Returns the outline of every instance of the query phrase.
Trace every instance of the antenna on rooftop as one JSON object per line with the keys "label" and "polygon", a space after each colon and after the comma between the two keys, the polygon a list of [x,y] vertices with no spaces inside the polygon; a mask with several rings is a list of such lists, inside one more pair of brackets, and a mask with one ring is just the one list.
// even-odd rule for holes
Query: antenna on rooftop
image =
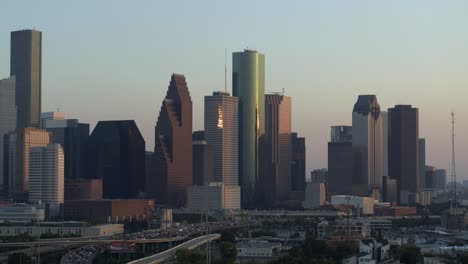
{"label": "antenna on rooftop", "polygon": [[227,50],[225,47],[225,78],[224,78],[225,83],[224,87],[225,85],[225,93],[227,93]]}

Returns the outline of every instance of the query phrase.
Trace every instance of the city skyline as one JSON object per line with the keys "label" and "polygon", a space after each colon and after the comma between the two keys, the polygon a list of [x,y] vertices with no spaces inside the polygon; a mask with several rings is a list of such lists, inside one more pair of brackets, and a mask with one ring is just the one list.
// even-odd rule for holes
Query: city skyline
{"label": "city skyline", "polygon": [[[203,129],[203,97],[215,90],[221,90],[224,82],[224,48],[231,52],[240,51],[251,44],[266,56],[266,92],[280,91],[284,86],[287,95],[294,99],[292,130],[306,137],[307,151],[307,171],[316,168],[326,167],[326,151],[330,125],[351,125],[350,113],[356,96],[360,94],[377,94],[383,111],[397,104],[411,104],[420,109],[420,137],[427,140],[427,164],[447,169],[450,176],[450,110],[454,109],[456,113],[457,172],[459,181],[467,178],[468,166],[462,161],[467,152],[467,144],[463,142],[461,136],[467,133],[466,116],[468,111],[464,105],[467,62],[467,43],[462,14],[457,12],[467,4],[454,2],[450,5],[439,6],[430,1],[422,9],[412,11],[396,9],[393,4],[371,4],[367,10],[381,11],[365,16],[364,20],[357,17],[362,14],[353,7],[354,13],[348,16],[326,4],[316,4],[331,17],[327,19],[312,12],[310,19],[300,12],[297,19],[293,19],[278,29],[283,35],[276,36],[262,23],[259,29],[267,29],[263,38],[249,34],[245,36],[236,30],[235,38],[230,37],[201,48],[199,43],[168,48],[173,41],[154,42],[149,38],[149,46],[139,43],[129,47],[142,50],[128,50],[128,43],[115,45],[110,51],[120,51],[117,61],[103,44],[105,39],[116,34],[112,30],[120,26],[114,15],[108,24],[98,25],[89,32],[63,31],[64,25],[75,26],[69,19],[59,26],[52,24],[62,17],[57,14],[46,20],[34,14],[29,18],[13,11],[6,13],[16,14],[0,26],[1,41],[0,46],[0,78],[9,78],[9,33],[27,26],[43,31],[43,111],[54,110],[58,107],[71,118],[76,118],[94,127],[98,120],[135,119],[147,143],[147,149],[152,149],[153,138],[156,115],[167,86],[167,75],[172,72],[184,73],[190,82],[194,108],[194,130]],[[301,21],[310,22],[312,33],[318,33],[319,44],[312,45],[304,52],[307,45],[311,44],[311,38],[294,37],[286,32],[287,27]],[[146,28],[160,34],[166,33],[161,18],[144,13],[141,20],[155,19],[154,28],[145,24],[133,33],[127,26],[122,29],[131,36]],[[347,36],[346,29],[357,32],[361,39],[351,38],[347,47],[336,44]],[[107,101],[105,108],[99,101],[110,89],[114,89],[117,96]],[[161,52],[171,53],[179,50],[180,62],[169,61]],[[328,19],[344,16],[340,22],[347,18],[356,23],[346,26]],[[58,47],[70,45],[76,54],[65,55],[64,50]],[[206,49],[212,52],[201,65],[192,62],[203,58]],[[283,40],[288,37],[299,46],[297,50],[291,50],[291,45]],[[323,22],[331,27],[319,29],[314,27],[314,21]],[[273,4],[273,16],[279,16],[281,4]],[[185,27],[192,29],[186,20],[174,26],[181,30]],[[209,30],[199,29],[189,35],[200,34],[200,40]],[[229,23],[222,31],[225,37],[234,26]],[[149,68],[142,71],[149,76],[141,79],[141,68],[136,62]],[[84,61],[93,58],[95,66],[86,67]],[[377,25],[366,25],[367,19],[375,19]],[[21,5],[7,4],[6,8],[18,9]],[[192,4],[186,4],[181,12],[187,12]],[[427,19],[428,14],[433,10],[436,18]],[[408,30],[402,29],[412,15]],[[89,108],[81,103],[85,100],[94,106]],[[326,102],[335,98],[336,102],[327,106]],[[299,10],[300,4],[295,3],[292,8]],[[391,38],[394,44],[382,44]],[[447,49],[458,50],[457,54],[450,53]],[[152,54],[147,58],[142,56],[142,52]],[[251,43],[238,42],[237,37]],[[163,6],[162,11],[167,10],[172,6]],[[247,17],[252,17],[251,11],[246,11]],[[383,12],[386,16],[382,18],[377,17]],[[268,43],[277,39],[279,44]],[[214,26],[207,29],[222,30]],[[254,3],[253,8],[258,8],[260,4]],[[240,24],[239,28],[245,28],[246,24]],[[228,76],[228,92],[231,83]],[[66,8],[59,4],[56,9]],[[118,15],[123,10],[114,10]],[[334,57],[331,51],[339,52]],[[228,16],[227,23],[234,18]],[[412,35],[415,30],[421,34]],[[426,44],[430,38],[433,44]],[[430,35],[438,35],[437,40]],[[95,45],[95,50],[89,49]]]}

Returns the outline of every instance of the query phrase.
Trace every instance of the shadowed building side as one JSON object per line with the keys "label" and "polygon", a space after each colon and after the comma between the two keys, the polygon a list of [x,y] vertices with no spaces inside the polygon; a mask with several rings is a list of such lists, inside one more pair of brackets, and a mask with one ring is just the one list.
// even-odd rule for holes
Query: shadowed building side
{"label": "shadowed building side", "polygon": [[145,176],[145,142],[136,124],[133,120],[126,120],[122,121],[99,121],[90,136],[86,145],[86,150],[87,178],[92,179],[102,179],[103,193],[103,198],[108,199],[128,199],[135,198],[144,192]]}
{"label": "shadowed building side", "polygon": [[161,108],[155,129],[155,147],[154,151],[155,159],[155,172],[153,176],[157,184],[154,186],[148,186],[148,193],[156,198],[156,203],[177,207],[185,206],[187,188],[192,186],[192,102],[184,75],[172,74],[167,93]]}

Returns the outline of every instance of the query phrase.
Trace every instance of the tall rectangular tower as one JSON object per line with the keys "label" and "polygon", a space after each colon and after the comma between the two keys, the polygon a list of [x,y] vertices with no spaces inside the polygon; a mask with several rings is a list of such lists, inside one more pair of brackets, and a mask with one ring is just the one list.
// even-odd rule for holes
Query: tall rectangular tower
{"label": "tall rectangular tower", "polygon": [[16,126],[16,116],[15,89],[15,76],[8,78],[0,80],[0,186],[3,185],[7,186],[8,184],[7,176],[4,173],[4,135],[15,130]]}
{"label": "tall rectangular tower", "polygon": [[48,203],[64,203],[64,153],[61,146],[58,144],[50,144],[45,147],[33,147],[30,151],[30,184],[29,201],[35,203],[39,202]]}
{"label": "tall rectangular tower", "polygon": [[231,96],[227,93],[221,92],[213,92],[212,96],[205,96],[205,116],[204,120],[205,134],[205,140],[212,146],[213,150],[214,181],[221,182],[227,185],[238,185],[238,147],[238,98]]}
{"label": "tall rectangular tower", "polygon": [[292,156],[291,171],[291,187],[292,191],[305,191],[306,187],[305,179],[306,173],[306,145],[304,137],[298,137],[298,133],[291,133]]}
{"label": "tall rectangular tower", "polygon": [[245,50],[242,52],[237,52],[233,53],[233,71],[232,82],[233,96],[238,97],[239,103],[239,177],[241,188],[241,204],[243,208],[255,208],[255,197],[256,183],[259,176],[261,167],[259,155],[259,143],[265,132],[264,115],[265,74],[265,56],[253,50]]}
{"label": "tall rectangular tower", "polygon": [[269,94],[265,96],[265,132],[264,143],[262,148],[264,161],[263,160],[264,169],[261,176],[261,187],[264,194],[265,203],[267,207],[271,207],[276,203],[283,200],[287,200],[288,196],[291,191],[291,164],[292,160],[291,153],[291,97],[278,94]]}
{"label": "tall rectangular tower", "polygon": [[16,94],[17,116],[17,128],[32,127],[40,128],[41,102],[42,63],[42,32],[34,30],[21,30],[12,32],[11,34],[10,76],[16,76]]}
{"label": "tall rectangular tower", "polygon": [[353,159],[353,194],[361,196],[369,196],[371,195],[375,198],[380,200],[380,195],[382,183],[383,171],[383,160],[382,153],[383,149],[382,130],[382,119],[380,111],[380,106],[375,95],[360,95],[354,106],[352,117],[352,137]]}
{"label": "tall rectangular tower", "polygon": [[332,126],[330,135],[331,135],[328,145],[328,167],[327,190],[327,196],[336,195],[352,195],[353,177],[352,173],[353,171],[353,162],[352,139],[352,126]]}
{"label": "tall rectangular tower", "polygon": [[398,192],[405,191],[415,193],[419,192],[420,187],[419,184],[419,122],[418,109],[410,106],[412,105],[397,105],[389,110],[389,176],[392,178],[397,180]]}

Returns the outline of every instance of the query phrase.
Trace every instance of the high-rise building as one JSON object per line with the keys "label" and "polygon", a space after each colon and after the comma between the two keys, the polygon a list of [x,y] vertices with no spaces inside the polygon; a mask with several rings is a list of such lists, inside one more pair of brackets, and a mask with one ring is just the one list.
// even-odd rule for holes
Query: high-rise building
{"label": "high-rise building", "polygon": [[242,52],[237,52],[233,53],[233,73],[232,80],[233,96],[238,97],[239,103],[239,177],[241,188],[241,204],[243,208],[255,208],[255,198],[256,182],[259,177],[261,166],[259,145],[265,131],[264,117],[265,72],[265,59],[264,55],[252,50],[245,50]]}
{"label": "high-rise building", "polygon": [[353,175],[352,176],[353,169],[353,161],[352,142],[348,141],[341,142],[328,142],[328,163],[327,192],[327,196],[336,195],[352,195]]}
{"label": "high-rise building", "polygon": [[10,75],[16,77],[16,94],[17,116],[17,128],[34,127],[39,128],[40,124],[41,106],[41,93],[42,71],[42,32],[34,30],[21,30],[12,32],[11,33]]}
{"label": "high-rise building", "polygon": [[81,178],[79,179],[65,179],[65,193],[64,198],[66,201],[87,200],[102,200],[102,179],[85,179]]}
{"label": "high-rise building", "polygon": [[10,196],[19,201],[27,201],[27,196],[29,192],[30,161],[30,149],[36,147],[44,147],[51,143],[50,133],[45,130],[36,128],[19,128],[5,136],[5,149],[8,153],[7,158],[7,163],[8,187]]}
{"label": "high-rise building", "polygon": [[397,179],[398,188],[398,192],[405,191],[413,193],[418,193],[419,191],[419,134],[418,108],[413,108],[409,105],[396,105],[395,107],[389,109],[389,135],[389,153],[388,157],[389,163],[389,176],[393,179]]}
{"label": "high-rise building", "polygon": [[425,190],[435,190],[436,180],[435,176],[435,172],[436,168],[432,166],[426,166],[425,169],[425,183],[426,185],[424,187]]}
{"label": "high-rise building", "polygon": [[291,143],[292,149],[291,154],[292,158],[291,169],[291,187],[292,191],[300,191],[304,192],[306,187],[305,179],[306,175],[306,146],[304,137],[298,137],[298,133],[291,133]]}
{"label": "high-rise building", "polygon": [[238,185],[238,147],[239,149],[238,140],[238,98],[231,96],[227,93],[221,92],[214,92],[209,96],[205,96],[204,124],[205,130],[205,140],[212,146],[213,152],[214,181],[229,185]]}
{"label": "high-rise building", "polygon": [[193,141],[193,158],[192,171],[193,169],[192,178],[192,185],[200,186],[209,185],[211,181],[215,181],[213,174],[214,170],[213,165],[214,156],[213,149],[213,145],[209,144],[204,139],[199,141]]}
{"label": "high-rise building", "polygon": [[291,97],[278,94],[269,94],[265,96],[265,134],[262,146],[263,159],[262,163],[264,167],[262,174],[259,179],[261,186],[257,189],[261,190],[262,195],[265,206],[271,207],[278,201],[286,200],[291,190],[291,163],[292,159],[291,152]]}
{"label": "high-rise building", "polygon": [[77,119],[65,119],[65,113],[61,112],[47,112],[41,114],[41,127],[51,133],[51,143],[60,144],[63,149],[65,157],[65,179],[74,179],[85,178],[84,171],[85,165],[85,150],[86,142],[89,137],[89,124],[83,123],[79,123]]}
{"label": "high-rise building", "polygon": [[446,170],[442,169],[436,169],[435,172],[435,189],[438,190],[445,190],[447,182],[447,177]]}
{"label": "high-rise building", "polygon": [[426,184],[425,183],[425,177],[426,157],[426,142],[425,138],[420,138],[418,141],[418,146],[419,158],[418,162],[419,174],[419,185],[423,188],[425,188]]}
{"label": "high-rise building", "polygon": [[15,76],[8,78],[0,80],[0,185],[4,185],[5,183],[6,174],[4,174],[4,136],[10,132],[15,130],[16,126],[16,116],[15,89]]}
{"label": "high-rise building", "polygon": [[389,173],[388,168],[388,131],[389,127],[388,122],[388,113],[387,111],[383,111],[381,112],[382,120],[382,172],[383,176],[388,176]]}
{"label": "high-rise building", "polygon": [[392,179],[388,176],[383,176],[382,191],[382,198],[384,202],[388,202],[394,204],[394,203],[398,203],[398,192],[397,181],[396,179]]}
{"label": "high-rise building", "polygon": [[162,204],[179,207],[186,205],[186,193],[188,188],[192,186],[192,102],[184,75],[172,74],[167,94],[163,102],[159,115],[155,130],[155,140],[156,172],[153,177],[155,177],[157,184],[154,186],[148,186],[153,190],[149,193],[155,193],[156,202]]}
{"label": "high-rise building", "polygon": [[368,196],[372,195],[375,198],[380,200],[380,195],[382,183],[383,164],[382,150],[383,146],[382,133],[382,119],[380,111],[380,106],[375,95],[360,95],[354,106],[352,117],[352,124],[353,170],[353,195]]}
{"label": "high-rise building", "polygon": [[145,142],[136,124],[133,120],[120,120],[118,121],[99,121],[88,139],[86,146],[86,164],[87,166],[86,175],[88,179],[102,179],[103,193],[103,198],[108,199],[127,199],[136,198],[144,192],[145,178]]}
{"label": "high-rise building", "polygon": [[64,153],[61,146],[58,144],[50,144],[45,147],[33,147],[30,151],[30,173],[29,177],[30,181],[29,197],[29,201],[33,203],[64,203]]}
{"label": "high-rise building", "polygon": [[346,126],[342,125],[340,126],[333,126],[331,127],[330,142],[352,142],[352,126]]}

